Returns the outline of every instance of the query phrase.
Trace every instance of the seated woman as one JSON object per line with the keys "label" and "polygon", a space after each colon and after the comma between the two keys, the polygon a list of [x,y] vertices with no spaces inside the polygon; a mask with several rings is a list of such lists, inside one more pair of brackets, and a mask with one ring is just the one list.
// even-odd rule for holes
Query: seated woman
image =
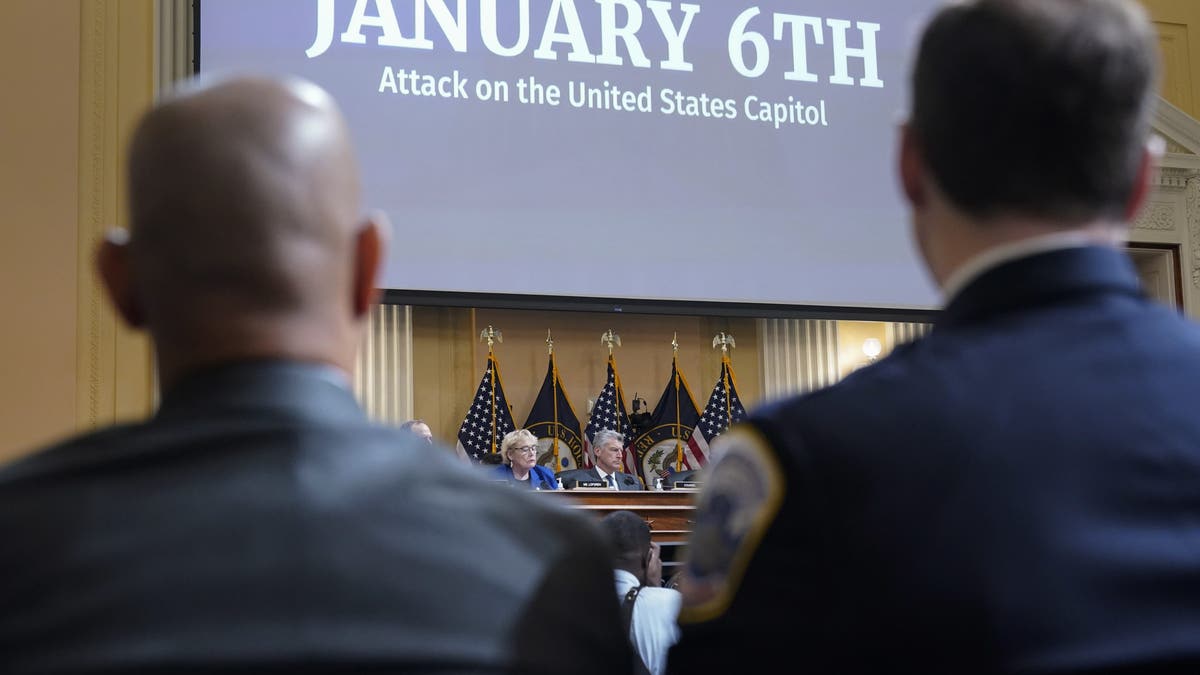
{"label": "seated woman", "polygon": [[501,443],[500,456],[505,460],[503,464],[492,469],[491,474],[497,479],[502,478],[525,486],[530,489],[559,490],[559,485],[552,471],[537,464],[537,456],[538,452],[537,439],[531,432],[525,429],[518,429],[505,435]]}

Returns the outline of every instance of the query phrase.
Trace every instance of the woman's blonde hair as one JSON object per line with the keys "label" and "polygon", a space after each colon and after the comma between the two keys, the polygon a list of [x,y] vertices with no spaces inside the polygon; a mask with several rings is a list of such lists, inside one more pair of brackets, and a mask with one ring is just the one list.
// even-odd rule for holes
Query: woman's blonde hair
{"label": "woman's blonde hair", "polygon": [[517,429],[506,434],[501,441],[500,455],[506,463],[511,465],[512,460],[509,456],[509,451],[515,447],[522,447],[526,445],[537,445],[537,438],[533,433],[526,429]]}

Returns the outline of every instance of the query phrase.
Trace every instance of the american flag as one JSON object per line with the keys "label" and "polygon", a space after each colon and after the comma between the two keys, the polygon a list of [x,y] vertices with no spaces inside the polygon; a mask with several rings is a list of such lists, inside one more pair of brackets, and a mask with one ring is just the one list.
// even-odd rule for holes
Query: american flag
{"label": "american flag", "polygon": [[[624,435],[626,443],[623,461],[623,471],[637,476],[636,462],[632,448],[633,430],[626,411],[625,398],[616,370],[615,357],[610,354],[608,360],[606,382],[596,399],[584,431],[586,447],[590,448],[591,441],[597,432],[606,429],[614,430]],[[585,449],[584,461],[588,467],[593,465],[590,450]]]}
{"label": "american flag", "polygon": [[[690,464],[692,468],[706,464],[710,444],[719,435],[729,428],[730,424],[745,421],[747,414],[736,389],[732,366],[728,356],[723,356],[721,372],[699,421],[685,449],[685,463]],[[693,457],[686,457],[690,453]]]}
{"label": "american flag", "polygon": [[510,409],[503,391],[498,364],[494,354],[489,353],[487,367],[473,400],[458,433],[458,443],[456,449],[459,455],[477,462],[486,454],[499,451],[501,441],[504,435],[515,428]]}

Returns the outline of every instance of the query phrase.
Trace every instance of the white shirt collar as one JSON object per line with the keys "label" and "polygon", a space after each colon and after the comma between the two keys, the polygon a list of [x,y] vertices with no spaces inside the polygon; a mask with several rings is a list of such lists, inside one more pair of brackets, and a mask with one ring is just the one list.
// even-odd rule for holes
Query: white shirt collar
{"label": "white shirt collar", "polygon": [[1021,258],[1056,250],[1090,246],[1096,244],[1096,238],[1074,230],[1033,237],[987,249],[967,261],[951,274],[942,287],[944,301],[943,306],[947,305],[968,285],[986,272],[1005,263]]}
{"label": "white shirt collar", "polygon": [[627,591],[629,587],[638,586],[642,585],[637,576],[626,570],[622,569],[614,569],[614,577],[619,586],[621,585],[625,586],[625,590]]}

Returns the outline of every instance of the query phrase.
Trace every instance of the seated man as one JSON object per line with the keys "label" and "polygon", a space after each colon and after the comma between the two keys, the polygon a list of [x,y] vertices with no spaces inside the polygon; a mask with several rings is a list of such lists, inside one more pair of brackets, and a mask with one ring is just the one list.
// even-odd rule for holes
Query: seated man
{"label": "seated man", "polygon": [[567,488],[572,488],[582,481],[593,481],[602,483],[614,490],[643,490],[643,485],[638,477],[621,471],[624,452],[624,436],[613,430],[606,429],[597,432],[592,442],[594,466],[590,468],[565,471],[558,474],[558,482]]}
{"label": "seated man", "polygon": [[676,590],[662,587],[662,566],[659,544],[651,541],[650,527],[642,517],[630,511],[620,510],[609,514],[602,519],[601,524],[608,537],[612,552],[617,595],[622,599],[622,612],[633,645],[646,670],[655,675],[665,672],[667,650],[678,640],[679,630],[676,622],[681,603],[680,593]]}
{"label": "seated man", "polygon": [[427,423],[421,419],[413,419],[407,421],[400,425],[399,430],[409,435],[418,441],[417,445],[433,445],[434,443],[432,432]]}
{"label": "seated man", "polygon": [[128,323],[151,333],[163,392],[161,408],[150,420],[72,438],[0,470],[0,673],[396,672],[562,672],[629,672],[631,662],[601,538],[594,523],[512,490],[500,489],[446,453],[396,452],[414,439],[369,421],[351,393],[350,379],[385,246],[385,228],[360,210],[358,173],[344,120],[325,91],[306,82],[240,79],[186,92],[148,112],[135,131],[130,158],[130,233],[111,236],[99,249],[98,268],[114,304]]}

